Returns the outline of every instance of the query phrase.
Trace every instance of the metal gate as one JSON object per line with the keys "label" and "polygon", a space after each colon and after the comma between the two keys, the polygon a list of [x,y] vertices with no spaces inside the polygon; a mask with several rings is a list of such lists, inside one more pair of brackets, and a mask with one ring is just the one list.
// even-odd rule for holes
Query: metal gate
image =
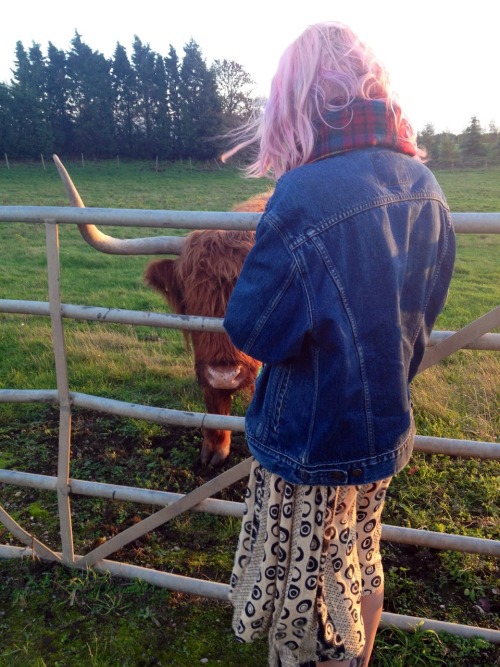
{"label": "metal gate", "polygon": [[[106,558],[118,549],[188,509],[228,516],[241,517],[243,508],[241,503],[212,499],[212,495],[249,474],[250,458],[186,495],[154,490],[73,479],[69,475],[72,407],[80,407],[111,414],[167,424],[244,431],[244,417],[227,417],[144,406],[71,391],[68,375],[63,322],[65,318],[112,323],[208,331],[223,331],[221,319],[176,315],[64,304],[60,292],[58,225],[87,223],[133,227],[247,229],[257,226],[260,214],[154,211],[52,207],[10,207],[0,207],[0,222],[21,222],[45,225],[49,290],[49,302],[0,299],[0,312],[49,316],[51,321],[57,382],[56,390],[0,390],[0,402],[33,402],[59,405],[59,437],[57,477],[0,469],[0,483],[53,491],[57,494],[61,539],[61,552],[54,551],[17,523],[0,504],[0,521],[25,547],[0,545],[0,558],[37,557],[81,569],[90,567],[123,577],[137,577],[155,585],[196,595],[226,600],[229,588],[227,584],[201,580],[122,563]],[[127,501],[157,506],[161,509],[84,555],[74,554],[70,498],[73,494]],[[500,351],[500,334],[489,332],[500,325],[500,306],[457,332],[433,331],[420,371],[463,348]],[[382,540],[500,557],[500,541],[384,525],[382,531]],[[495,443],[457,440],[416,435],[415,450],[430,453],[500,460],[500,445]],[[500,643],[500,631],[383,612],[382,624],[410,630],[423,623],[424,629],[449,632],[467,637],[478,636],[495,643]],[[500,233],[500,213],[454,213],[452,218],[458,233]]]}

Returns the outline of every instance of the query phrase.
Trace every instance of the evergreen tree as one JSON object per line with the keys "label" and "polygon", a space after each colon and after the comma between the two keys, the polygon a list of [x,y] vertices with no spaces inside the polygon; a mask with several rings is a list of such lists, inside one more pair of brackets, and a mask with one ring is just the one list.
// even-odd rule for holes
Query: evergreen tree
{"label": "evergreen tree", "polygon": [[480,123],[477,117],[473,116],[470,121],[469,125],[465,130],[462,136],[461,149],[464,165],[474,167],[484,164],[487,149],[483,141],[482,130]]}
{"label": "evergreen tree", "polygon": [[73,127],[70,106],[70,98],[69,81],[66,71],[66,56],[65,52],[56,48],[50,41],[47,53],[46,76],[47,108],[47,118],[52,130],[54,141],[54,151],[64,154],[72,151],[73,139]]}
{"label": "evergreen tree", "polygon": [[184,156],[202,160],[215,157],[217,153],[217,147],[214,140],[221,130],[221,102],[217,89],[216,81],[214,72],[208,69],[198,44],[192,38],[184,48],[185,53],[180,70],[180,75],[182,106],[182,151]]}
{"label": "evergreen tree", "polygon": [[36,98],[41,106],[46,98],[46,63],[39,44],[33,42],[27,54],[21,42],[17,42],[16,47],[16,67],[14,71],[14,83],[22,90],[28,90]]}
{"label": "evergreen tree", "polygon": [[438,153],[437,156],[439,166],[445,168],[452,168],[452,169],[460,164],[461,158],[459,147],[455,136],[448,132],[446,132],[439,135]]}
{"label": "evergreen tree", "polygon": [[18,156],[32,158],[37,157],[42,153],[51,153],[53,146],[53,140],[51,128],[48,122],[45,68],[45,61],[41,52],[40,45],[34,43],[27,54],[21,42],[16,43],[16,59],[11,92],[10,108],[12,113],[13,125],[9,133],[14,140],[15,152]]}
{"label": "evergreen tree", "polygon": [[424,129],[417,134],[417,140],[418,144],[421,148],[425,149],[427,154],[427,158],[429,162],[433,162],[437,157],[437,143],[434,125],[431,123],[427,123],[424,127]]}
{"label": "evergreen tree", "polygon": [[497,139],[496,143],[491,144],[489,147],[486,155],[487,163],[493,165],[500,165],[500,141]]}
{"label": "evergreen tree", "polygon": [[482,136],[486,142],[486,146],[487,150],[486,157],[487,163],[490,164],[496,165],[500,164],[500,139],[497,127],[495,121],[490,121],[489,126],[489,130],[488,134]]}
{"label": "evergreen tree", "polygon": [[13,113],[13,103],[11,90],[6,84],[0,83],[0,154],[16,155],[16,148],[15,121]]}
{"label": "evergreen tree", "polygon": [[111,79],[114,96],[114,115],[118,153],[128,157],[134,157],[134,152],[136,147],[138,131],[137,108],[137,84],[135,72],[130,62],[124,47],[117,43],[112,62]]}
{"label": "evergreen tree", "polygon": [[167,95],[167,112],[170,120],[169,127],[170,135],[169,140],[170,158],[179,158],[182,154],[182,99],[181,94],[180,67],[178,55],[174,47],[170,44],[169,55],[164,59],[166,77]]}
{"label": "evergreen tree", "polygon": [[13,83],[23,88],[31,87],[31,68],[28,55],[21,41],[17,41],[15,50],[16,56],[13,73]]}
{"label": "evergreen tree", "polygon": [[72,48],[68,56],[68,72],[73,109],[74,123],[74,149],[78,152],[89,154],[99,157],[108,157],[115,154],[115,144],[113,110],[113,93],[110,74],[111,64],[101,53],[92,50],[82,40],[80,34],[76,33],[71,42]]}
{"label": "evergreen tree", "polygon": [[167,77],[164,60],[160,55],[155,54],[154,70],[153,83],[154,81],[153,116],[153,131],[152,142],[155,155],[164,159],[172,155],[170,134],[171,136],[170,127],[171,122],[168,110],[168,92]]}
{"label": "evergreen tree", "polygon": [[142,157],[154,157],[154,139],[153,132],[155,113],[155,101],[156,97],[155,88],[155,69],[156,55],[151,49],[149,44],[144,44],[136,35],[133,44],[133,49],[132,60],[136,76],[137,92],[137,103],[139,124],[139,128],[141,135]]}
{"label": "evergreen tree", "polygon": [[30,91],[24,90],[18,86],[12,86],[11,91],[11,103],[10,107],[13,119],[13,126],[10,133],[14,143],[14,152],[17,156],[31,159],[38,158],[42,154],[47,155],[53,153],[53,139],[51,129],[48,123],[35,95]]}
{"label": "evergreen tree", "polygon": [[489,132],[486,136],[487,144],[487,152],[486,157],[489,165],[490,164],[496,165],[500,164],[500,137],[497,126],[494,121],[490,121],[489,126]]}

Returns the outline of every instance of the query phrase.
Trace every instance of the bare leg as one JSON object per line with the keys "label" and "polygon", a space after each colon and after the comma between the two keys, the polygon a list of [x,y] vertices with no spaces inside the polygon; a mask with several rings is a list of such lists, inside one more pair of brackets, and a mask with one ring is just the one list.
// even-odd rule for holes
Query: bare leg
{"label": "bare leg", "polygon": [[[368,667],[373,649],[375,637],[380,621],[382,612],[384,595],[383,576],[379,544],[381,535],[381,516],[386,492],[391,480],[381,480],[375,485],[368,485],[359,489],[363,492],[357,499],[357,549],[362,573],[366,573],[370,580],[365,588],[367,592],[371,589],[372,593],[361,598],[360,608],[365,634],[365,642],[362,655],[355,658],[343,660],[331,660],[326,662],[316,663],[316,667]],[[371,535],[370,545],[365,546],[367,532]]]}
{"label": "bare leg", "polygon": [[362,614],[365,630],[365,637],[364,660],[362,667],[368,667],[372,651],[377,630],[379,625],[382,612],[384,593],[383,586],[381,586],[369,596],[364,596],[361,601],[361,616]]}
{"label": "bare leg", "polygon": [[[365,633],[365,645],[363,655],[359,663],[353,663],[357,667],[368,667],[378,626],[381,618],[384,594],[382,586],[370,595],[362,597],[361,602],[361,614],[363,618]],[[326,662],[316,663],[317,667],[351,667],[353,661],[345,660],[343,661],[331,660]]]}

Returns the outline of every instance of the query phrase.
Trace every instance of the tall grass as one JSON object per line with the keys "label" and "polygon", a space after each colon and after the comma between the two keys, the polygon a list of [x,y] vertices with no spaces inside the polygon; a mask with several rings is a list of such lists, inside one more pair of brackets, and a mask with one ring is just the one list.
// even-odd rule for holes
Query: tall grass
{"label": "tall grass", "polygon": [[[76,574],[44,563],[0,562],[0,667],[45,665],[84,666],[191,665],[207,658],[207,664],[265,666],[266,643],[241,647],[230,637],[230,606],[159,591],[138,582],[126,583],[90,573]],[[187,410],[203,410],[203,402],[181,334],[175,331],[87,322],[64,321],[71,390],[148,404]],[[81,411],[74,414],[72,477],[185,492],[216,472],[203,470],[197,462],[201,434]],[[386,610],[493,628],[499,624],[498,564],[491,558],[385,543]],[[389,524],[499,539],[498,505],[499,471],[498,463],[415,454],[410,465],[393,481],[384,519]],[[268,181],[246,181],[233,169],[195,165],[141,163],[71,163],[67,165],[87,207],[229,210],[233,204],[269,187]],[[416,378],[413,390],[418,433],[443,437],[498,441],[500,365],[497,353],[462,351]],[[86,247],[74,226],[60,225],[62,300],[66,303],[165,311],[164,301],[143,284],[142,275],[147,258],[106,256]],[[238,521],[199,515],[182,517],[125,549],[116,558],[192,576],[227,581],[238,530]],[[498,304],[500,295],[499,235],[459,235],[457,263],[448,301],[436,328],[455,330]],[[46,318],[0,314],[0,386],[12,388],[55,388],[55,378],[50,328]],[[0,403],[0,466],[54,475],[57,461],[57,412],[51,407]],[[481,640],[384,630],[378,637],[373,666],[452,665],[500,665],[500,651]],[[40,225],[0,223],[0,298],[48,300],[44,229]],[[67,205],[53,165],[17,164],[0,171],[0,205]],[[146,508],[86,498],[73,498],[76,550],[80,553],[149,513]],[[437,172],[453,211],[500,211],[499,171]],[[4,486],[0,500],[23,525],[59,550],[55,494]],[[243,437],[235,436],[231,463],[247,455]],[[146,235],[150,229],[106,230],[127,237]],[[223,493],[226,498],[242,499],[243,484]],[[235,402],[234,414],[244,414],[247,400],[243,396]],[[0,526],[0,542],[12,541],[12,536]]]}

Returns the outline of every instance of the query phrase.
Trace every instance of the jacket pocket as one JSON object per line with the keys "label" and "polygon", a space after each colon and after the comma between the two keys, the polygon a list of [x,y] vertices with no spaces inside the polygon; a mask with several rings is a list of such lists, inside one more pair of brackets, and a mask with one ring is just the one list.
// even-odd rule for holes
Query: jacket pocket
{"label": "jacket pocket", "polygon": [[272,431],[278,434],[281,416],[285,408],[288,395],[288,391],[291,374],[291,364],[281,364],[275,368],[275,376],[272,387],[272,395],[273,399],[271,405],[272,413],[270,416],[270,422],[272,426]]}

